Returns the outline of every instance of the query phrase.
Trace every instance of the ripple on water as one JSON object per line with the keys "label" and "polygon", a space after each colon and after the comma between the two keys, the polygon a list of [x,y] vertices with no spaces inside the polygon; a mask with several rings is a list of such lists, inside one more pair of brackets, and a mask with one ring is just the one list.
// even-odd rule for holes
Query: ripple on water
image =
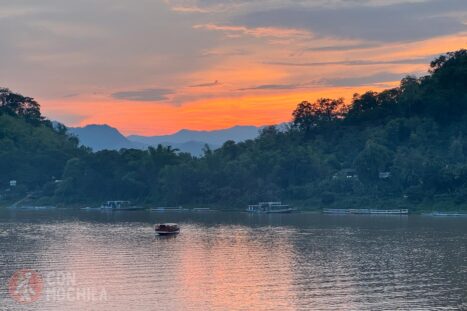
{"label": "ripple on water", "polygon": [[0,298],[3,306],[9,310],[22,310],[22,306],[9,299],[6,283],[15,270],[23,268],[34,268],[46,278],[57,273],[73,274],[73,287],[105,289],[107,296],[103,301],[87,301],[51,300],[44,296],[28,308],[34,310],[257,310],[455,310],[467,299],[466,226],[456,223],[445,223],[401,222],[397,218],[358,220],[351,218],[335,218],[316,215],[303,215],[299,218],[281,218],[278,226],[274,218],[256,220],[240,214],[235,222],[230,221],[233,216],[219,213],[206,220],[200,219],[194,221],[190,215],[180,215],[174,220],[181,223],[182,233],[175,237],[155,237],[151,223],[146,216],[132,222],[96,219],[78,221],[76,216],[55,221],[53,216],[42,221],[0,222]]}

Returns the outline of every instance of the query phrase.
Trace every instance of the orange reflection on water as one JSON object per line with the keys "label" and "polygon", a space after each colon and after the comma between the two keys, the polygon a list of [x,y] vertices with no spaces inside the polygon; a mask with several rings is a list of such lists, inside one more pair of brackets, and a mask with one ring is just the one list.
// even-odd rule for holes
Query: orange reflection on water
{"label": "orange reflection on water", "polygon": [[181,257],[180,268],[180,285],[187,308],[200,309],[207,306],[217,310],[247,310],[254,306],[260,306],[264,309],[293,309],[294,294],[293,288],[293,267],[290,244],[287,243],[287,236],[273,239],[255,238],[255,231],[242,228],[235,228],[235,230],[219,230],[214,241],[208,236],[203,237],[203,242],[195,247],[185,248]]}

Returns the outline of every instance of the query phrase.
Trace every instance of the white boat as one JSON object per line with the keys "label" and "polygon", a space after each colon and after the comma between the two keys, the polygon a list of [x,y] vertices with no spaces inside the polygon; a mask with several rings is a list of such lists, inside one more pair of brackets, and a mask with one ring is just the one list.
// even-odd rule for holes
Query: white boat
{"label": "white boat", "polygon": [[179,224],[171,223],[164,223],[160,224],[156,224],[154,228],[155,232],[159,235],[174,235],[179,233],[180,231],[180,227],[177,225]]}
{"label": "white boat", "polygon": [[247,212],[256,213],[289,213],[296,210],[287,205],[288,204],[282,204],[282,202],[261,202],[255,205],[249,205],[247,209],[246,210]]}
{"label": "white boat", "polygon": [[141,210],[145,208],[143,207],[131,205],[131,201],[107,201],[101,205],[101,209],[108,210],[123,210],[128,211],[137,210]]}

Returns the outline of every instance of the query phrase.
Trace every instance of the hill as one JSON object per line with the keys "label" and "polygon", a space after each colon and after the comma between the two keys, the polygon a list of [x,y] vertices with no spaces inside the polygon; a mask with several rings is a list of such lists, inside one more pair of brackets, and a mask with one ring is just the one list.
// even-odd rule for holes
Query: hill
{"label": "hill", "polygon": [[239,142],[256,138],[259,134],[260,128],[252,126],[238,126],[226,129],[211,131],[202,131],[182,130],[172,135],[152,136],[145,136],[131,135],[126,137],[115,128],[104,124],[102,125],[89,125],[82,127],[72,127],[68,128],[68,132],[79,139],[80,145],[88,147],[94,151],[109,150],[132,149],[147,149],[148,146],[156,146],[160,144],[164,146],[170,146],[182,152],[187,152],[195,156],[202,156],[206,145],[213,149],[217,149],[224,143],[229,140]]}
{"label": "hill", "polygon": [[[59,126],[54,128],[51,122],[45,119],[40,113],[40,105],[32,98],[23,96],[12,92],[5,88],[0,88],[0,201],[21,196],[30,191],[40,191],[52,196],[54,193],[55,181],[61,178],[65,164],[71,158],[75,156],[81,156],[85,151],[78,148],[77,140],[67,135],[64,127]],[[10,186],[10,181],[15,181],[14,186]]]}
{"label": "hill", "polygon": [[81,145],[88,147],[95,151],[98,151],[106,149],[111,150],[118,150],[124,148],[131,149],[129,148],[142,149],[147,148],[147,145],[129,140],[116,129],[107,125],[88,125],[84,127],[72,127],[68,128],[69,133],[74,135],[78,138]]}
{"label": "hill", "polygon": [[231,128],[209,131],[197,131],[184,129],[172,135],[154,136],[141,136],[135,135],[127,136],[130,140],[151,145],[157,145],[163,143],[170,143],[177,144],[191,142],[199,142],[213,146],[220,146],[227,141],[232,140],[230,141],[240,142],[258,137],[260,128],[253,126],[236,126]]}
{"label": "hill", "polygon": [[[317,209],[323,207],[405,207],[412,211],[436,209],[467,210],[467,49],[442,55],[431,62],[427,76],[403,78],[398,87],[378,92],[369,91],[363,94],[355,94],[350,104],[344,104],[343,99],[321,98],[312,103],[303,100],[292,113],[291,126],[285,130],[274,126],[262,128],[257,138],[239,142],[228,140],[215,150],[207,149],[202,157],[197,158],[185,153],[179,153],[170,146],[149,147],[145,150],[131,149],[92,151],[77,147],[77,140],[67,136],[63,129],[54,130],[48,121],[40,115],[39,106],[29,98],[4,91],[9,100],[1,100],[0,111],[3,123],[0,134],[2,169],[7,171],[3,180],[21,176],[27,189],[41,189],[43,197],[60,204],[91,203],[111,199],[126,199],[143,204],[220,206],[224,208],[243,208],[247,203],[270,200],[281,200],[306,209]],[[50,184],[51,177],[61,172],[60,183]]]}

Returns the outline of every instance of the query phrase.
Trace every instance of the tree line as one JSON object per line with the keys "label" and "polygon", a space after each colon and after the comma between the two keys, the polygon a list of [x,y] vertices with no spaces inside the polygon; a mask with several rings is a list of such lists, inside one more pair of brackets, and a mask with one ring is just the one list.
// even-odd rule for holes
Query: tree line
{"label": "tree line", "polygon": [[15,192],[38,192],[39,201],[66,204],[95,203],[105,200],[122,199],[150,205],[206,205],[227,208],[242,208],[249,203],[267,200],[281,200],[306,208],[371,206],[421,208],[440,206],[455,209],[467,208],[467,165],[465,160],[467,123],[467,50],[460,50],[442,55],[431,62],[428,74],[420,78],[408,76],[402,79],[398,87],[378,92],[369,91],[363,94],[355,94],[348,105],[341,99],[322,98],[312,103],[306,101],[299,103],[287,128],[272,126],[264,128],[256,139],[238,143],[227,141],[220,149],[212,150],[206,147],[203,156],[198,158],[168,147],[156,146],[144,150],[124,149],[117,151],[106,150],[97,152],[78,146],[77,138],[67,135],[65,127],[50,122],[41,115],[39,104],[32,99],[12,92],[7,89],[0,89],[0,189],[8,190],[7,180],[15,179],[22,188]]}

